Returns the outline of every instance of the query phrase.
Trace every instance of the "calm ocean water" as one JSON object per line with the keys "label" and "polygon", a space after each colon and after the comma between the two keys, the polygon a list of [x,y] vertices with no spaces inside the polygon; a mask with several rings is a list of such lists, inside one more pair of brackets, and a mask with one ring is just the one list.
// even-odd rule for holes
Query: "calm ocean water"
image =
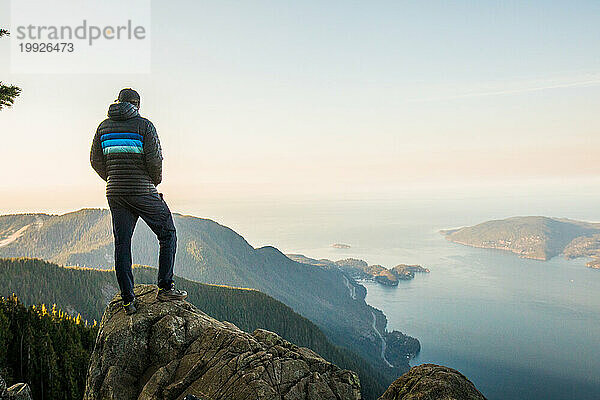
{"label": "calm ocean water", "polygon": [[[393,288],[367,283],[367,302],[385,312],[389,321],[388,329],[396,329],[418,338],[422,345],[422,352],[412,365],[428,362],[446,365],[460,370],[490,399],[600,399],[600,271],[585,268],[585,260],[568,261],[558,257],[546,262],[521,259],[511,254],[493,250],[477,249],[447,242],[439,233],[439,229],[470,225],[490,219],[519,215],[547,215],[600,221],[600,212],[595,206],[600,199],[560,197],[535,200],[529,197],[502,199],[407,200],[370,202],[362,201],[259,203],[241,203],[206,207],[209,216],[239,232],[254,246],[271,244],[288,253],[300,253],[317,258],[337,259],[354,257],[391,267],[399,263],[418,263],[431,269],[431,274],[418,274],[415,279]],[[351,249],[333,249],[331,243],[348,243]],[[195,215],[207,215],[198,209]]]}

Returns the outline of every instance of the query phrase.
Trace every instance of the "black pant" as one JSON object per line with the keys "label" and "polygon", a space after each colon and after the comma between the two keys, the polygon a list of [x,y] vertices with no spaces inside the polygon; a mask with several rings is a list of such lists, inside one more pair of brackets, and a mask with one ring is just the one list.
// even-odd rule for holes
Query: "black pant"
{"label": "black pant", "polygon": [[156,235],[160,244],[158,280],[158,287],[169,288],[173,282],[173,272],[176,250],[176,232],[171,213],[166,203],[158,192],[140,195],[111,195],[107,197],[112,216],[112,221],[115,244],[115,270],[122,297],[125,303],[132,301],[134,297],[133,287],[134,281],[132,269],[131,240],[138,217],[141,217]]}

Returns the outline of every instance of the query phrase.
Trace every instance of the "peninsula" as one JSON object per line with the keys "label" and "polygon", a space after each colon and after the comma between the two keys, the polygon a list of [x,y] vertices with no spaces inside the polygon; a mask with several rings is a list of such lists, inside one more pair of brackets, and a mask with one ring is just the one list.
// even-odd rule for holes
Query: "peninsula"
{"label": "peninsula", "polygon": [[600,223],[594,223],[561,218],[557,218],[538,216],[526,216],[489,221],[473,226],[439,231],[450,241],[468,246],[509,251],[516,254],[520,257],[545,261],[553,257],[561,255],[568,259],[587,257],[594,259],[587,263],[587,267],[600,269]]}

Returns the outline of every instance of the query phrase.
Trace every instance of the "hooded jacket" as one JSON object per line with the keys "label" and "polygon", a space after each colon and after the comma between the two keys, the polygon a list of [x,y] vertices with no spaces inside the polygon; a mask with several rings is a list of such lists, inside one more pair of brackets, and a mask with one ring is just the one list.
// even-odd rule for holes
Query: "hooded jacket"
{"label": "hooded jacket", "polygon": [[157,192],[156,186],[162,181],[162,152],[158,136],[154,125],[148,120],[140,116],[136,107],[129,102],[111,103],[108,112],[108,117],[98,127],[92,143],[90,158],[91,165],[101,178],[107,182],[106,191],[107,196],[114,195],[137,195]]}

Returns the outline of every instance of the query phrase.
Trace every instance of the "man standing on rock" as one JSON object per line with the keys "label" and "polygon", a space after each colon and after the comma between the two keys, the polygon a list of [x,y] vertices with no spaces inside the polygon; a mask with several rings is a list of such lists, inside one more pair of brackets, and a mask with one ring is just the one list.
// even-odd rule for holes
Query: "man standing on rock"
{"label": "man standing on rock", "polygon": [[112,217],[112,222],[115,245],[115,270],[123,301],[123,307],[128,315],[136,312],[132,267],[131,240],[137,220],[140,216],[156,235],[160,244],[158,279],[159,292],[158,299],[164,301],[185,299],[188,293],[174,288],[173,271],[176,249],[176,232],[171,213],[161,193],[155,188],[162,181],[162,151],[155,127],[149,120],[139,115],[140,97],[135,90],[127,88],[120,91],[117,102],[110,105],[107,118],[99,126],[93,139],[90,158],[92,167],[107,184],[106,194]]}

